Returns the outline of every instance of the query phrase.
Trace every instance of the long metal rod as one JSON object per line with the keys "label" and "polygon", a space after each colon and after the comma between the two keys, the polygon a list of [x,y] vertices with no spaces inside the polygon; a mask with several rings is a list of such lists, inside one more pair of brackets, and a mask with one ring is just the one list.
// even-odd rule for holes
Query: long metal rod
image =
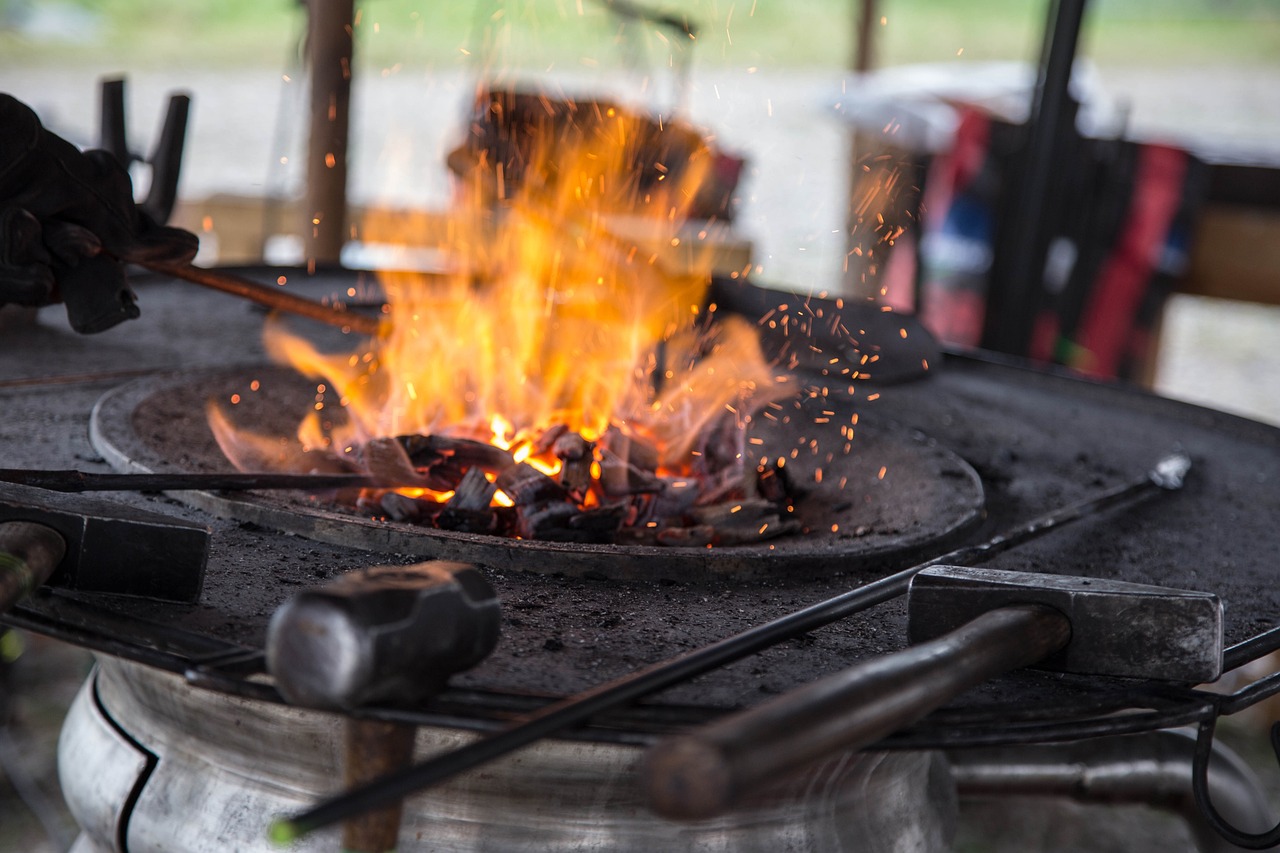
{"label": "long metal rod", "polygon": [[258,473],[216,473],[140,474],[92,473],[73,470],[0,469],[0,482],[11,483],[62,492],[121,491],[256,490],[318,490],[348,488],[413,486],[419,483],[395,482],[393,478],[360,474],[292,474],[268,472]]}
{"label": "long metal rod", "polygon": [[322,304],[224,271],[208,269],[192,265],[160,262],[148,262],[141,265],[150,270],[246,299],[269,308],[305,317],[367,335],[377,335],[382,327],[379,318],[370,317],[335,306]]}
{"label": "long metal rod", "polygon": [[963,547],[683,655],[650,666],[549,705],[511,722],[507,728],[466,746],[340,794],[290,818],[280,817],[269,826],[270,839],[284,844],[310,832],[420,791],[565,729],[581,725],[595,715],[695,677],[904,594],[916,573],[941,564],[968,564],[988,558],[1070,523],[1144,496],[1179,489],[1191,464],[1188,456],[1177,454],[1165,458],[1141,477],[1084,500],[1050,512],[981,543]]}

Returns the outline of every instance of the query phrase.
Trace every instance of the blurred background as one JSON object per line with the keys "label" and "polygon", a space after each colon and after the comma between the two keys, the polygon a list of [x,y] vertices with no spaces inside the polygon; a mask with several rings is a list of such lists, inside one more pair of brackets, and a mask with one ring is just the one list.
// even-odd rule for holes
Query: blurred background
{"label": "blurred background", "polygon": [[[910,185],[951,145],[959,103],[976,105],[1003,122],[1024,121],[1053,4],[1015,0],[702,0],[641,4],[579,0],[438,3],[371,0],[354,5],[348,203],[354,211],[443,211],[454,189],[445,159],[464,137],[478,84],[535,80],[564,92],[606,96],[648,112],[681,116],[744,163],[726,243],[749,252],[753,278],[779,290],[861,295],[889,288],[888,262],[859,266],[858,180],[886,157]],[[1159,393],[1280,425],[1280,180],[1280,5],[1272,0],[1093,0],[1080,31],[1071,91],[1081,103],[1077,126],[1088,136],[1174,146],[1207,166],[1240,169],[1248,190],[1200,198],[1186,262],[1171,279],[1151,332],[1150,361],[1139,379]],[[184,92],[193,99],[173,222],[202,233],[201,264],[302,261],[305,256],[299,200],[305,191],[308,150],[307,5],[293,0],[228,0],[175,3],[158,0],[0,0],[0,88],[31,105],[50,129],[83,147],[97,146],[100,80],[126,79],[129,144],[144,157],[155,143],[169,94]],[[58,795],[53,755],[61,713],[90,666],[86,653],[10,631],[0,643],[6,666],[0,698],[0,850],[64,850],[73,832]],[[375,247],[351,243],[341,257],[353,266],[369,262]],[[141,162],[133,169],[139,194],[146,192],[149,171]]]}

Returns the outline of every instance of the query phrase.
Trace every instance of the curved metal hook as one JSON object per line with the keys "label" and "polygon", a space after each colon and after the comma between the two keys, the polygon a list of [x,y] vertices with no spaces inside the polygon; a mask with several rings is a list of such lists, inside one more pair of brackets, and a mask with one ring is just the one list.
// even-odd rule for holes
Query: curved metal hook
{"label": "curved metal hook", "polygon": [[[1208,772],[1218,715],[1214,710],[1199,723],[1193,761],[1192,790],[1197,806],[1208,823],[1218,834],[1235,845],[1247,849],[1266,849],[1280,845],[1280,824],[1265,832],[1255,834],[1241,831],[1222,817],[1212,803],[1209,794]],[[1272,725],[1270,732],[1270,742],[1273,751],[1280,762],[1280,721]]]}

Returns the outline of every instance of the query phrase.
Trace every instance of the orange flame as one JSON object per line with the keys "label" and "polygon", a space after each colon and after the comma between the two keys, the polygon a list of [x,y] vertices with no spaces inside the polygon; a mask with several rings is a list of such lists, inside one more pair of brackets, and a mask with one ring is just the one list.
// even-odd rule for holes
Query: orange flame
{"label": "orange flame", "polygon": [[[712,157],[706,146],[694,149],[683,169],[653,163],[657,174],[639,175],[640,145],[652,143],[652,126],[623,110],[608,108],[574,134],[549,134],[530,143],[519,186],[512,188],[501,163],[482,163],[466,176],[450,226],[455,238],[449,248],[458,272],[446,276],[399,272],[380,274],[389,307],[385,333],[364,351],[334,356],[270,323],[265,333],[269,355],[329,385],[347,414],[339,426],[328,424],[317,406],[299,426],[298,437],[305,448],[330,447],[340,455],[374,438],[410,434],[444,434],[488,441],[526,457],[538,432],[560,423],[594,441],[611,426],[644,435],[657,446],[665,469],[681,470],[700,428],[725,412],[744,412],[782,395],[789,387],[767,366],[750,323],[720,320],[708,338],[702,308],[710,277],[711,249],[694,253],[691,266],[674,271],[651,249],[617,236],[610,223],[621,216],[642,218],[649,232],[674,245]],[[366,234],[370,241],[394,244],[403,234]]]}

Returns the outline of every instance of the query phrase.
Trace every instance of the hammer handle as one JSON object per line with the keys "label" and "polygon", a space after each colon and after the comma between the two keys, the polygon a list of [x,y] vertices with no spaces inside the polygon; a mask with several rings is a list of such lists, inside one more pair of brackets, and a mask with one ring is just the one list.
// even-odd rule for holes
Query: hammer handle
{"label": "hammer handle", "polygon": [[1044,605],[1021,605],[991,610],[950,633],[894,654],[872,659],[688,734],[669,738],[655,745],[646,759],[646,784],[651,808],[663,816],[680,819],[703,819],[727,811],[742,795],[794,768],[842,750],[862,748],[919,719],[967,689],[994,676],[1038,661],[1067,645],[1071,631],[1067,616]]}
{"label": "hammer handle", "polygon": [[61,562],[65,554],[66,543],[58,532],[44,525],[26,521],[0,522],[0,614],[6,613],[11,607],[45,582]]}

